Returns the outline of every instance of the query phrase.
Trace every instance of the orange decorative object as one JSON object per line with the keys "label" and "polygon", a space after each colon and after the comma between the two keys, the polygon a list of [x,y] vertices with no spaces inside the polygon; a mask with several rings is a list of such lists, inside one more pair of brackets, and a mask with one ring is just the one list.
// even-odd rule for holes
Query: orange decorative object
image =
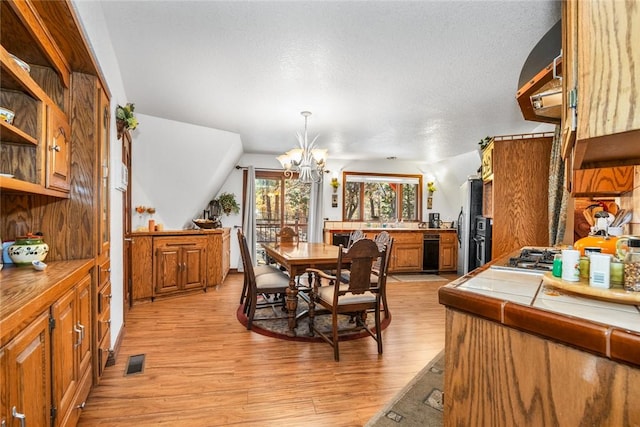
{"label": "orange decorative object", "polygon": [[619,237],[610,236],[592,235],[580,239],[575,242],[574,247],[575,249],[580,251],[581,255],[584,255],[584,248],[589,247],[597,247],[601,249],[601,253],[616,255],[616,244]]}

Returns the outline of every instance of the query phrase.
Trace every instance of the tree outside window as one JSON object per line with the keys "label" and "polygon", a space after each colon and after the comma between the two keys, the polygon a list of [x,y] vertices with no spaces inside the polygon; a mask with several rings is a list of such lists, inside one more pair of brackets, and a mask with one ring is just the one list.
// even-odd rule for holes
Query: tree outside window
{"label": "tree outside window", "polygon": [[420,215],[422,179],[422,175],[371,174],[348,172],[343,172],[344,190],[343,221],[352,221],[381,222],[398,221],[421,221]]}
{"label": "tree outside window", "polygon": [[310,184],[300,183],[296,178],[288,179],[280,172],[268,171],[256,171],[255,189],[256,193],[255,200],[256,229],[258,242],[268,242],[276,240],[276,235],[283,226],[290,226],[298,231],[301,240],[306,242],[310,192]]}

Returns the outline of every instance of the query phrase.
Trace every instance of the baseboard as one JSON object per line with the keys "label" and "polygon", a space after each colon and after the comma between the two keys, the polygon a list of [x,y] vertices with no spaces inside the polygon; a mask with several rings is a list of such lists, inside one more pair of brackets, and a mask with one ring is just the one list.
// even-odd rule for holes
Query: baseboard
{"label": "baseboard", "polygon": [[109,350],[109,354],[107,359],[106,366],[107,367],[115,365],[117,356],[119,353],[124,336],[126,327],[124,323],[120,329],[120,330],[118,335],[114,346]]}

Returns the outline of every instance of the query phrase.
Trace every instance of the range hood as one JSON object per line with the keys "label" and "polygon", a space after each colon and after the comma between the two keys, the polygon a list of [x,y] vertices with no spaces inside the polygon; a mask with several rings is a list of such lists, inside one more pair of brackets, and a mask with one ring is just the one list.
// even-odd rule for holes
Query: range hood
{"label": "range hood", "polygon": [[562,43],[562,27],[560,19],[541,39],[533,49],[527,58],[520,74],[516,98],[521,109],[525,120],[552,123],[560,123],[562,110],[562,83],[561,79],[562,67],[561,47]]}

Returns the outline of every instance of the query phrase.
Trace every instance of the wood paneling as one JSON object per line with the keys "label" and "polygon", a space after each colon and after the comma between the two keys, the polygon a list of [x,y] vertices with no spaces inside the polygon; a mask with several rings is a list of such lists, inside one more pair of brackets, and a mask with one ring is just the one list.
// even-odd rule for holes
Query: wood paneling
{"label": "wood paneling", "polygon": [[[244,276],[234,273],[214,292],[193,294],[134,306],[127,316],[127,330],[114,366],[107,367],[100,384],[92,390],[78,426],[108,425],[113,426],[152,426],[164,423],[191,426],[342,426],[362,426],[416,375],[444,346],[444,307],[437,303],[437,289],[447,282],[388,282],[388,300],[393,317],[389,327],[383,331],[384,353],[378,356],[374,339],[366,338],[341,343],[341,362],[334,362],[331,347],[324,343],[295,342],[268,337],[246,330],[235,317]],[[123,376],[128,356],[141,353],[146,355],[144,373],[133,376]],[[452,280],[456,275],[441,275]]]}
{"label": "wood paneling", "polygon": [[446,340],[445,393],[445,426],[468,425],[471,419],[475,425],[527,425],[544,426],[548,425],[571,426],[583,425],[616,426],[640,424],[640,414],[635,403],[638,397],[640,380],[640,370],[519,331],[505,327],[491,321],[448,309],[446,319],[447,336]]}
{"label": "wood paneling", "polygon": [[549,245],[548,228],[548,184],[549,160],[552,137],[532,137],[531,138],[498,140],[494,141],[493,160],[493,183],[491,192],[493,201],[492,248],[492,259],[525,246],[545,246]]}

